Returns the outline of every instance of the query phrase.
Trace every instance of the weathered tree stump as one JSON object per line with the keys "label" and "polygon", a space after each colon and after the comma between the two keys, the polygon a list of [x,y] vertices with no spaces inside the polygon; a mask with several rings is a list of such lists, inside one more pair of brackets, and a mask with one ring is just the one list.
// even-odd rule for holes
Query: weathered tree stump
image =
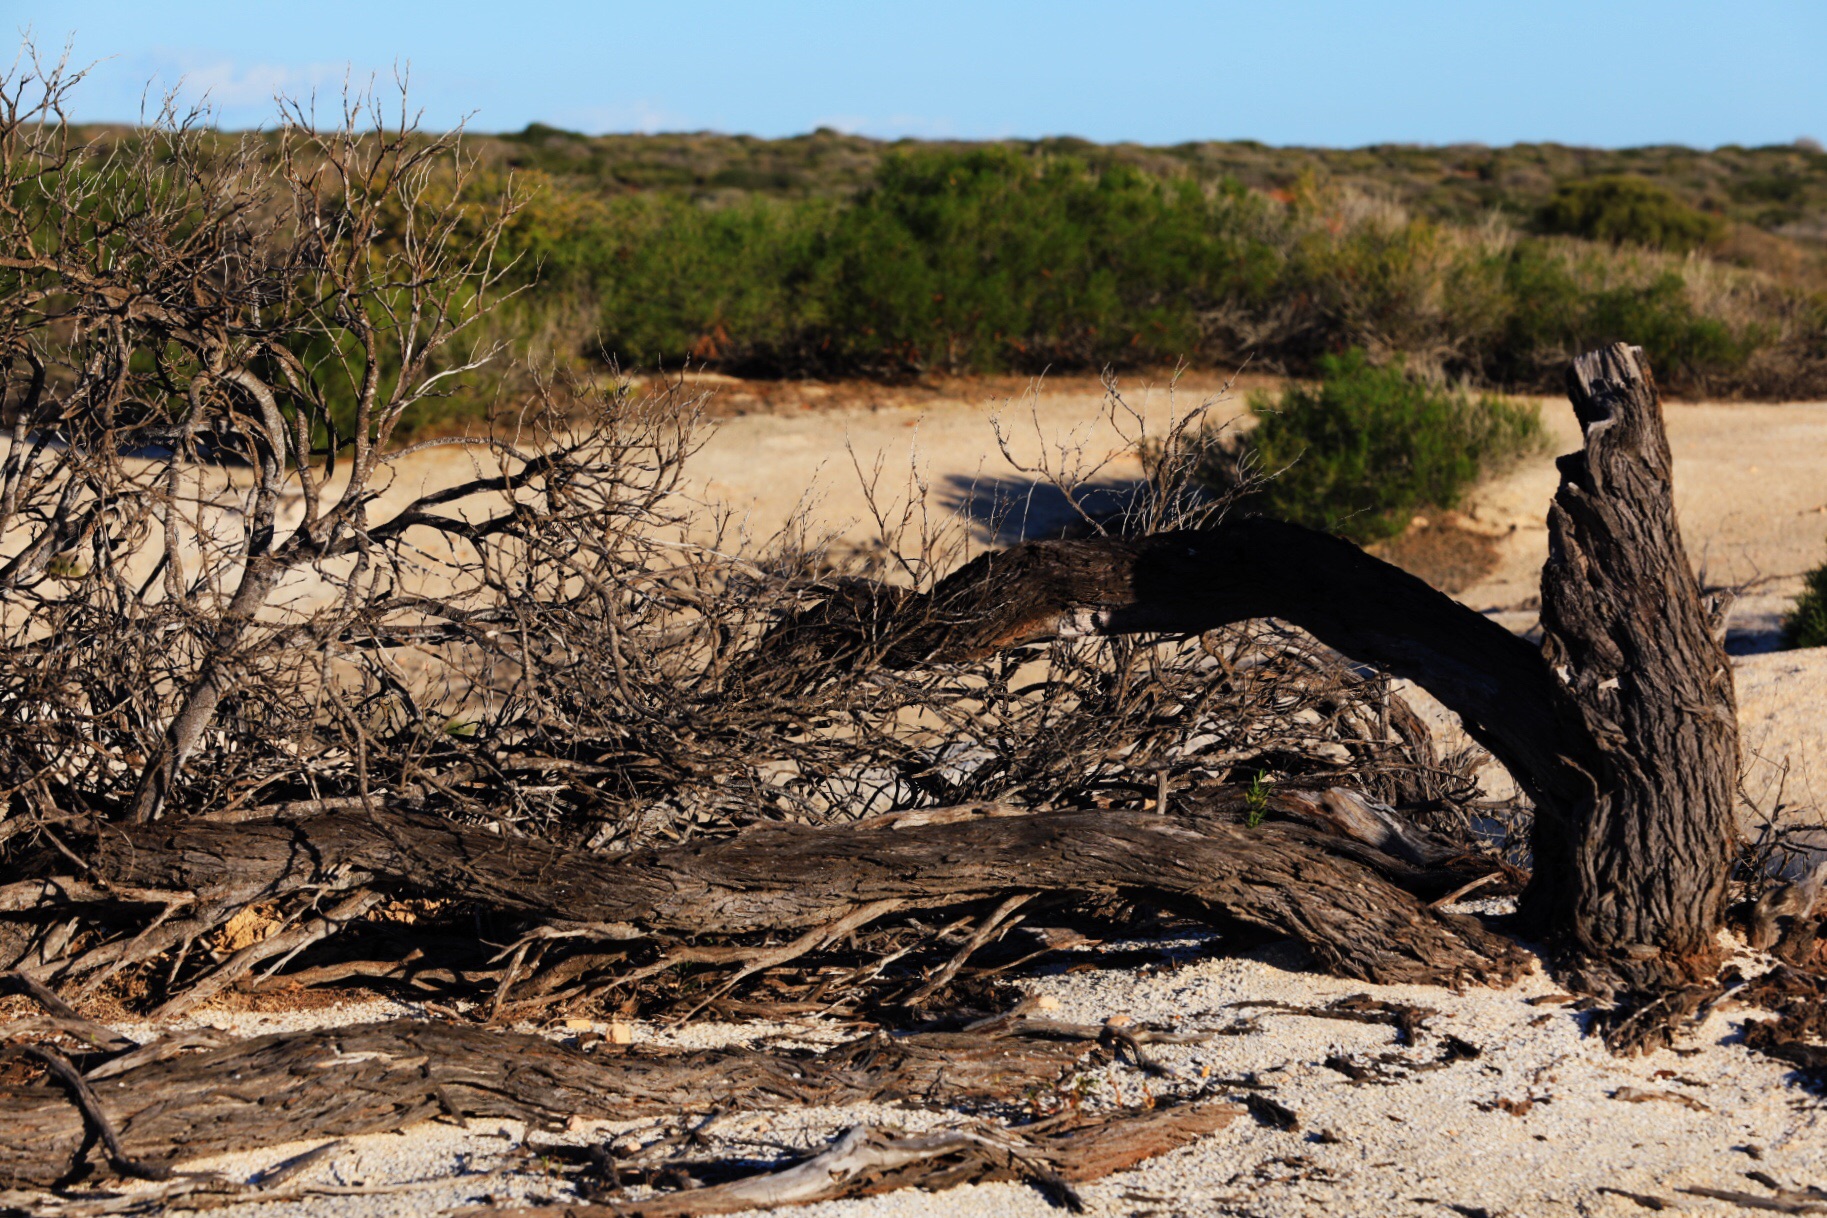
{"label": "weathered tree stump", "polygon": [[1542,575],[1543,652],[1565,684],[1590,746],[1572,760],[1589,784],[1586,797],[1539,808],[1533,840],[1536,867],[1524,910],[1580,958],[1576,973],[1584,988],[1651,990],[1708,976],[1718,961],[1716,943],[1735,840],[1734,800],[1739,764],[1735,699],[1730,665],[1682,542],[1672,499],[1672,460],[1654,381],[1640,349],[1619,344],[1576,358],[1568,376],[1569,394],[1586,436],[1583,451],[1559,458],[1561,483],[1549,514],[1550,554]]}

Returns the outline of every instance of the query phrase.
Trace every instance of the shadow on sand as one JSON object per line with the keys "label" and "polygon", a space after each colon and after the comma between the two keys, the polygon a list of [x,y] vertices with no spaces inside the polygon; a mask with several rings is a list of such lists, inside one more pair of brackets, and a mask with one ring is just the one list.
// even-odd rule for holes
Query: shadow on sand
{"label": "shadow on sand", "polygon": [[1071,495],[1049,482],[1017,477],[975,477],[956,475],[946,478],[939,495],[941,506],[968,519],[975,539],[992,545],[1012,545],[1020,542],[1084,537],[1095,534],[1100,526],[1113,532],[1120,531],[1123,518],[1144,509],[1150,486],[1143,479],[1105,479],[1073,487]]}

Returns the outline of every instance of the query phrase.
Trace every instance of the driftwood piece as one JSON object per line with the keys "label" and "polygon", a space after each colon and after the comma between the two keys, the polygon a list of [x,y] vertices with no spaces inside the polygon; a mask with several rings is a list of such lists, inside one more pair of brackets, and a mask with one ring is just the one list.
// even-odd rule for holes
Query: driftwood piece
{"label": "driftwood piece", "polygon": [[301,822],[183,823],[105,827],[96,854],[96,870],[114,882],[193,890],[202,901],[319,886],[376,884],[430,897],[458,896],[518,913],[599,925],[599,934],[682,936],[791,932],[837,923],[862,907],[886,901],[917,909],[1036,891],[1139,899],[1218,923],[1240,921],[1296,937],[1332,972],[1379,983],[1504,981],[1521,970],[1521,952],[1471,919],[1434,910],[1363,863],[1381,856],[1390,874],[1412,874],[1413,868],[1357,842],[1327,837],[1304,826],[1271,822],[1251,828],[1212,815],[1104,810],[979,817],[939,824],[926,817],[848,826],[768,826],[723,839],[609,857],[467,828],[424,813],[333,814]]}
{"label": "driftwood piece", "polygon": [[[855,1126],[837,1137],[827,1149],[784,1169],[760,1173],[723,1184],[624,1202],[530,1207],[504,1211],[509,1218],[678,1218],[875,1195],[910,1187],[936,1191],[964,1184],[1029,1179],[1076,1209],[1082,1208],[1069,1186],[1098,1179],[1166,1153],[1228,1126],[1243,1110],[1227,1102],[1196,1102],[1138,1110],[1041,1129],[953,1129],[913,1135],[867,1126]],[[498,1210],[471,1210],[463,1214],[505,1213]]]}
{"label": "driftwood piece", "polygon": [[[252,1038],[91,1078],[86,1085],[120,1141],[111,1158],[161,1170],[181,1161],[312,1137],[336,1137],[398,1129],[435,1116],[509,1118],[541,1128],[561,1128],[571,1116],[626,1119],[734,1105],[748,1109],[843,1104],[914,1097],[940,1102],[1008,1101],[1057,1082],[1098,1041],[1096,1029],[1087,1037],[1064,1036],[1054,1024],[1029,1037],[1017,1021],[995,1032],[869,1036],[823,1051],[734,1049],[687,1052],[629,1048],[585,1052],[536,1037],[447,1024],[396,1021]],[[60,1086],[48,1083],[0,1086],[0,1186],[48,1186],[67,1176],[90,1139],[85,1115]]]}

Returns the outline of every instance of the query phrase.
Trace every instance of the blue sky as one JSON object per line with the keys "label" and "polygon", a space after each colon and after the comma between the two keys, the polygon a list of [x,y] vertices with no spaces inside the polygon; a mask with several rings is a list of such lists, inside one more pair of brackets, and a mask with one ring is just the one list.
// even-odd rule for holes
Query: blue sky
{"label": "blue sky", "polygon": [[360,81],[410,63],[413,98],[430,126],[514,131],[535,120],[589,132],[711,129],[779,137],[826,126],[878,136],[981,137],[1060,135],[1151,142],[1248,138],[1274,144],[1354,146],[1368,143],[1549,140],[1590,145],[1784,143],[1804,135],[1827,139],[1827,0],[1583,0],[1457,0],[1255,0],[1239,3],[921,0],[917,3],[738,3],[539,0],[303,0],[0,0],[7,35],[28,30],[43,49],[71,42],[73,62],[99,61],[76,99],[80,120],[133,120],[148,82],[209,94],[224,127],[270,123],[273,92],[333,94],[350,72]]}

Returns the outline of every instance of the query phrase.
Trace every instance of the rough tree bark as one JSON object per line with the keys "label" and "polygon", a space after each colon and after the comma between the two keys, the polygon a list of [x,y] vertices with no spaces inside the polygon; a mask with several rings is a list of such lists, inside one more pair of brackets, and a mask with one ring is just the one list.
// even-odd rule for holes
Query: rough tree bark
{"label": "rough tree bark", "polygon": [[1672,461],[1654,381],[1640,349],[1619,344],[1578,357],[1568,373],[1568,392],[1585,434],[1584,450],[1559,458],[1561,482],[1548,517],[1551,553],[1543,571],[1542,610],[1545,656],[1565,681],[1591,748],[1575,757],[1592,794],[1570,806],[1552,804],[1536,819],[1534,880],[1525,905],[1538,923],[1550,927],[1584,960],[1579,972],[1586,989],[1649,989],[1708,976],[1718,962],[1716,942],[1736,838],[1734,807],[1739,761],[1735,699],[1731,666],[1683,544],[1672,500]]}
{"label": "rough tree bark", "polygon": [[[461,1025],[400,1021],[268,1035],[187,1052],[193,1034],[145,1046],[88,1072],[88,1085],[127,1157],[156,1171],[178,1162],[310,1137],[336,1137],[395,1130],[435,1116],[517,1119],[539,1128],[562,1128],[571,1116],[623,1119],[735,1107],[753,1109],[880,1102],[917,1097],[936,1102],[1015,1100],[1067,1076],[1098,1042],[1099,1030],[1017,1021],[999,1032],[867,1036],[823,1051],[744,1048],[678,1051],[637,1048],[587,1053],[540,1038]],[[56,1085],[0,1084],[0,1187],[49,1186],[70,1172],[96,1134],[84,1114]]]}
{"label": "rough tree bark", "polygon": [[854,826],[766,826],[727,839],[633,852],[613,858],[500,836],[422,813],[331,814],[298,822],[103,826],[93,865],[113,888],[192,892],[201,903],[239,905],[306,888],[375,886],[432,897],[462,896],[506,911],[597,926],[599,935],[631,938],[797,932],[838,922],[868,905],[904,910],[949,905],[1025,891],[1139,898],[1216,922],[1242,921],[1297,938],[1332,972],[1382,983],[1504,981],[1518,974],[1522,959],[1512,946],[1474,921],[1429,908],[1411,888],[1431,898],[1464,881],[1464,874],[1415,866],[1358,841],[1296,823],[1273,821],[1252,829],[1191,808],[1172,814],[1089,810],[1006,816],[947,809],[883,817]]}

